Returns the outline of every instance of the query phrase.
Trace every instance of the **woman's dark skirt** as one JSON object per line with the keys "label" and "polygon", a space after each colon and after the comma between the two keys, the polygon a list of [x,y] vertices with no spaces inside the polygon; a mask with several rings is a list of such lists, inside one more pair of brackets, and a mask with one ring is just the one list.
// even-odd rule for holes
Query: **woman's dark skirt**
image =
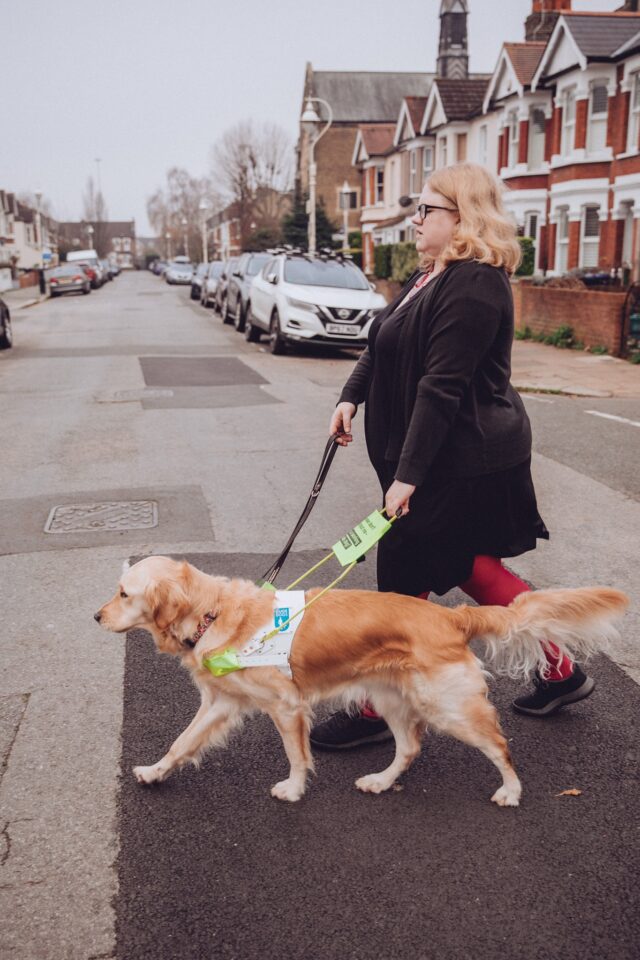
{"label": "woman's dark skirt", "polygon": [[[502,558],[516,556],[535,548],[537,539],[549,539],[549,534],[538,512],[529,459],[517,466],[492,474],[468,478],[428,479],[422,487],[417,488],[410,501],[410,514],[396,521],[379,544],[377,562],[378,590],[416,596],[427,591],[442,594],[470,578],[475,556],[486,555]],[[396,464],[386,463],[376,468],[384,493],[393,482]]]}

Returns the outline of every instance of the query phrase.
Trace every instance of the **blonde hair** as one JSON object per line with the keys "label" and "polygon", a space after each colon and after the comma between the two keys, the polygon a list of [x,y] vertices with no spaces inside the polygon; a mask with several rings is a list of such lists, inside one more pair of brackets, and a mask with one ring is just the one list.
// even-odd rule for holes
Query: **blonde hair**
{"label": "blonde hair", "polygon": [[[483,166],[470,163],[459,163],[436,170],[428,179],[428,186],[443,197],[458,210],[460,220],[450,241],[439,256],[445,266],[457,260],[471,260],[504,268],[510,274],[514,273],[521,261],[521,249],[517,238],[515,225],[505,212],[502,197],[504,188],[499,179]],[[433,257],[421,258],[421,265],[424,269],[432,264]]]}

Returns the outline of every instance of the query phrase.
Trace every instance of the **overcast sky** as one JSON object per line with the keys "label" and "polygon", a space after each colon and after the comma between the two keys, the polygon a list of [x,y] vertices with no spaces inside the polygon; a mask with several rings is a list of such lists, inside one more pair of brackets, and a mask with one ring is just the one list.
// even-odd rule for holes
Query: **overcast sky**
{"label": "overcast sky", "polygon": [[[440,0],[213,0],[56,0],[0,0],[2,87],[0,102],[0,188],[15,192],[43,190],[58,219],[78,219],[82,214],[82,197],[88,176],[96,174],[95,158],[101,158],[101,180],[110,220],[135,219],[139,236],[149,233],[145,199],[164,181],[167,168],[180,164],[199,177],[208,173],[210,148],[225,129],[244,118],[267,119],[281,125],[295,139],[306,60],[319,70],[433,71],[436,61]],[[471,71],[492,72],[502,41],[524,39],[523,23],[532,6],[531,0],[470,0],[469,34]],[[574,0],[574,10],[614,10],[622,0]]]}

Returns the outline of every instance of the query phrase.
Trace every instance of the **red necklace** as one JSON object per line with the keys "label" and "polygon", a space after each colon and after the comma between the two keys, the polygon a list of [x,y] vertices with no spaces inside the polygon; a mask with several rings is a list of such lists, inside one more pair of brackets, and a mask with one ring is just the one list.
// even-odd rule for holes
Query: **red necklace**
{"label": "red necklace", "polygon": [[430,278],[433,272],[433,268],[430,268],[425,274],[418,278],[414,286],[414,289],[418,290],[426,284]]}

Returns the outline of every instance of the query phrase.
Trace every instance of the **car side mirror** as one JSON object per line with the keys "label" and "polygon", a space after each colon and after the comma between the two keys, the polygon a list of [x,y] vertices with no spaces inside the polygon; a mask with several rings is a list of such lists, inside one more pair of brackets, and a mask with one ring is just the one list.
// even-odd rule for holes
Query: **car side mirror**
{"label": "car side mirror", "polygon": [[278,282],[278,277],[276,273],[272,272],[267,275],[267,282],[271,284],[276,285]]}
{"label": "car side mirror", "polygon": [[369,286],[372,291],[376,291],[377,289],[376,284],[370,281],[369,284]]}
{"label": "car side mirror", "polygon": [[241,278],[242,276],[242,274],[238,271],[234,271],[232,275],[235,277]]}

